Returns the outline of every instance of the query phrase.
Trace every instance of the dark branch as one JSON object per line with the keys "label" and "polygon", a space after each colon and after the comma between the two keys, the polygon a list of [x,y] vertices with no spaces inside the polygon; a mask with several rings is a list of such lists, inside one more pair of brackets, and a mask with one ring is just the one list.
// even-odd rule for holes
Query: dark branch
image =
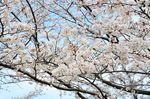
{"label": "dark branch", "polygon": [[126,90],[126,87],[118,85],[115,84],[109,81],[107,81],[101,78],[97,75],[97,79],[98,78],[104,83],[107,85],[108,85],[117,89],[125,91],[131,93],[134,91],[136,95],[137,94],[150,95],[150,91],[141,90],[135,89]]}
{"label": "dark branch", "polygon": [[21,21],[18,17],[14,12],[11,12],[12,16],[13,15],[20,23]]}
{"label": "dark branch", "polygon": [[34,40],[36,47],[40,48],[39,47],[39,45],[37,31],[37,23],[35,15],[31,5],[28,0],[26,0],[27,3],[31,11],[33,17],[35,28],[35,34],[33,35],[32,36]]}
{"label": "dark branch", "polygon": [[2,21],[0,17],[0,22],[2,29],[0,36],[0,37],[3,36],[4,32],[4,23],[3,25]]}
{"label": "dark branch", "polygon": [[79,92],[92,95],[97,95],[93,92],[91,92],[86,90],[71,88],[67,88],[63,87],[53,84],[50,82],[45,81],[35,77],[35,76],[26,71],[19,69],[21,68],[18,69],[14,66],[9,65],[1,63],[0,62],[0,66],[1,66],[8,69],[13,70],[19,70],[17,71],[25,75],[36,82],[39,83],[50,86],[52,86],[57,89],[67,91]]}

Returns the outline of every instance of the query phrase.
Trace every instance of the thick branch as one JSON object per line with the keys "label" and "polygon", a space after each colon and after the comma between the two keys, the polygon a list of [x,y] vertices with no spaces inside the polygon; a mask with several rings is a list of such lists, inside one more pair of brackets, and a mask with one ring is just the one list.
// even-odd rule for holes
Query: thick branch
{"label": "thick branch", "polygon": [[26,71],[24,71],[20,69],[18,69],[14,66],[9,65],[1,63],[0,62],[0,66],[1,66],[8,69],[14,70],[18,70],[18,72],[22,73],[30,78],[36,82],[39,83],[50,86],[52,86],[57,89],[67,91],[71,91],[84,93],[92,95],[97,95],[94,93],[86,90],[71,88],[67,88],[56,85],[46,81],[40,79],[35,77],[35,76]]}
{"label": "thick branch", "polygon": [[132,93],[133,91],[137,94],[150,95],[150,91],[141,90],[135,89],[126,90],[126,87],[117,85],[112,83],[109,81],[107,81],[101,78],[97,75],[97,79],[98,78],[104,83],[112,87],[116,87],[114,88],[118,89],[128,92]]}
{"label": "thick branch", "polygon": [[150,76],[150,72],[142,72],[130,71],[125,71],[121,70],[119,71],[107,71],[100,73],[96,73],[98,74],[111,73],[124,73],[131,74],[135,74],[148,75]]}
{"label": "thick branch", "polygon": [[4,32],[4,23],[3,25],[2,21],[0,17],[0,22],[2,29],[2,33],[1,31],[0,37],[3,36]]}

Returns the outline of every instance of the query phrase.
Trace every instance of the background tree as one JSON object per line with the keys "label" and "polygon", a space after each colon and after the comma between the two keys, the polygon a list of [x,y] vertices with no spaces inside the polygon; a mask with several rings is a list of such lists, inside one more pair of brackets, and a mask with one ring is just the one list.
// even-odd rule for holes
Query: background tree
{"label": "background tree", "polygon": [[150,94],[150,42],[150,0],[2,0],[0,4],[0,30],[0,74],[1,79],[0,83],[9,83],[11,82],[16,83],[24,81],[31,81],[61,90],[74,92],[78,98],[85,99],[89,98],[96,99],[114,99],[129,96],[136,99],[140,97],[145,97]]}

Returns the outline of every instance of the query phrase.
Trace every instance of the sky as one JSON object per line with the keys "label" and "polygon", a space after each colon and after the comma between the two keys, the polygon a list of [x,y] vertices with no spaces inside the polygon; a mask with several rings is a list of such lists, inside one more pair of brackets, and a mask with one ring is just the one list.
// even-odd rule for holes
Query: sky
{"label": "sky", "polygon": [[[38,97],[28,98],[31,99],[74,99],[74,94],[72,93],[67,92],[65,93],[62,91],[60,91],[54,88],[51,88],[47,86],[41,86],[34,83],[33,84],[29,84],[29,82],[22,82],[18,84],[10,84],[2,86],[3,89],[0,89],[0,99],[20,99],[17,97],[22,97],[28,95],[28,94],[34,92],[32,91],[39,90],[40,92],[40,89],[44,91],[41,92],[41,95],[36,96]],[[61,98],[60,96],[61,94]]]}

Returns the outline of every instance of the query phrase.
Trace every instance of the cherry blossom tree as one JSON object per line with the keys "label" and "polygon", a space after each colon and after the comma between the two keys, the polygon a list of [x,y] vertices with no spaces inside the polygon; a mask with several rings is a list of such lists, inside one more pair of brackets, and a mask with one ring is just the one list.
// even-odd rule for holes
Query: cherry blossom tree
{"label": "cherry blossom tree", "polygon": [[85,99],[115,99],[128,97],[136,99],[141,99],[150,95],[150,0],[2,0],[0,3],[0,74],[0,84],[18,83],[24,81],[29,81],[49,87],[53,87],[60,90],[72,92],[76,94],[76,98]]}

